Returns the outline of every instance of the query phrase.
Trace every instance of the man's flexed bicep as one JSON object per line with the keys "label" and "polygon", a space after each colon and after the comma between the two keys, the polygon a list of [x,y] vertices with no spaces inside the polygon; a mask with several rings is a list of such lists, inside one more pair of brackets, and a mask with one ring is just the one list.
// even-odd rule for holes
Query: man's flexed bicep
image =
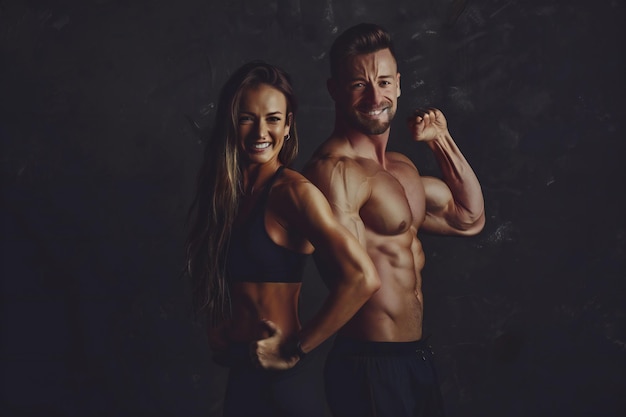
{"label": "man's flexed bicep", "polygon": [[[446,183],[440,179],[432,177],[422,177],[422,182],[424,187],[426,204],[426,215],[423,223],[421,229],[427,232],[446,235],[474,235],[482,230],[484,223],[484,211],[480,211],[478,216],[472,213],[471,207],[466,207],[465,201],[471,200],[473,196],[462,196],[465,198],[455,198],[452,191]],[[474,206],[479,206],[482,202],[482,194],[480,197],[481,201],[475,203]]]}
{"label": "man's flexed bicep", "polygon": [[365,227],[359,213],[370,193],[369,186],[367,179],[362,173],[362,169],[353,160],[345,158],[320,158],[312,161],[305,169],[304,174],[326,197],[337,220],[355,236],[361,244],[365,244]]}
{"label": "man's flexed bicep", "polygon": [[481,231],[485,223],[484,202],[480,184],[474,172],[450,134],[446,118],[440,110],[433,108],[416,110],[413,116],[408,119],[408,127],[415,141],[425,143],[433,152],[442,174],[442,180],[434,178],[423,178],[427,208],[426,218],[422,226],[423,230],[436,233],[463,235],[474,235]]}

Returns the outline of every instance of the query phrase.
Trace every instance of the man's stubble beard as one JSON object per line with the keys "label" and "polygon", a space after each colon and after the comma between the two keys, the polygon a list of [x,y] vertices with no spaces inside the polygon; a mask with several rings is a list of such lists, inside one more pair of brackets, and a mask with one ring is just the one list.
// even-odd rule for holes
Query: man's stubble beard
{"label": "man's stubble beard", "polygon": [[395,115],[394,109],[390,106],[387,111],[388,113],[388,120],[384,122],[381,122],[377,120],[369,120],[361,118],[357,112],[353,110],[349,112],[344,111],[344,116],[347,120],[350,126],[360,132],[369,135],[379,135],[385,133],[390,127]]}

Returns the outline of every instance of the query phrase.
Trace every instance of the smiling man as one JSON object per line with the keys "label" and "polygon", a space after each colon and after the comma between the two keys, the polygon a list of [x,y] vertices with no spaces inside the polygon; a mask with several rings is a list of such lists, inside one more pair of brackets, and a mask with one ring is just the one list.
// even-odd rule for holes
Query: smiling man
{"label": "smiling man", "polygon": [[391,37],[386,30],[374,24],[361,24],[348,29],[335,40],[330,51],[331,75],[327,85],[335,104],[335,125],[331,136],[315,152],[304,173],[325,194],[338,220],[352,232],[366,249],[379,274],[381,287],[342,329],[336,339],[326,362],[326,391],[330,407],[336,417],[360,416],[440,416],[445,414],[432,360],[432,351],[422,336],[423,298],[421,290],[422,272],[425,259],[417,231],[424,231],[452,235],[474,235],[481,231],[485,222],[483,197],[478,179],[450,135],[444,115],[437,109],[418,109],[407,122],[412,139],[426,143],[433,152],[442,172],[442,179],[421,176],[413,163],[405,155],[386,151],[391,123],[397,111],[397,100],[401,93],[400,78]]}

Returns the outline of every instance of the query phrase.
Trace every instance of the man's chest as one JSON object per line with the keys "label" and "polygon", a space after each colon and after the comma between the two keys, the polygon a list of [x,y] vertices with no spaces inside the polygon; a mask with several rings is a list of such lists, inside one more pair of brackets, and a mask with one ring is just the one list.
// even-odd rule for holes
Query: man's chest
{"label": "man's chest", "polygon": [[396,235],[405,232],[412,224],[416,229],[423,222],[425,214],[425,200],[424,189],[419,175],[416,170],[390,164],[386,170],[381,168],[370,172],[369,180],[370,188],[370,196],[360,210],[361,218],[367,228],[379,234],[390,235]]}

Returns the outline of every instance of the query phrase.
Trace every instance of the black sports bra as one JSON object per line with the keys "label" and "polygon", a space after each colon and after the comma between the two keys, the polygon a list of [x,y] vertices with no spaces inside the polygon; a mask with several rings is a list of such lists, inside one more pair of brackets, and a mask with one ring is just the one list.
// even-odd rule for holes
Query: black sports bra
{"label": "black sports bra", "polygon": [[245,223],[233,229],[231,233],[226,266],[228,282],[280,282],[297,283],[302,282],[302,275],[306,260],[308,255],[296,252],[276,244],[267,233],[265,226],[265,212],[269,193],[275,181],[282,173],[285,166],[281,166],[267,184],[262,194]]}

